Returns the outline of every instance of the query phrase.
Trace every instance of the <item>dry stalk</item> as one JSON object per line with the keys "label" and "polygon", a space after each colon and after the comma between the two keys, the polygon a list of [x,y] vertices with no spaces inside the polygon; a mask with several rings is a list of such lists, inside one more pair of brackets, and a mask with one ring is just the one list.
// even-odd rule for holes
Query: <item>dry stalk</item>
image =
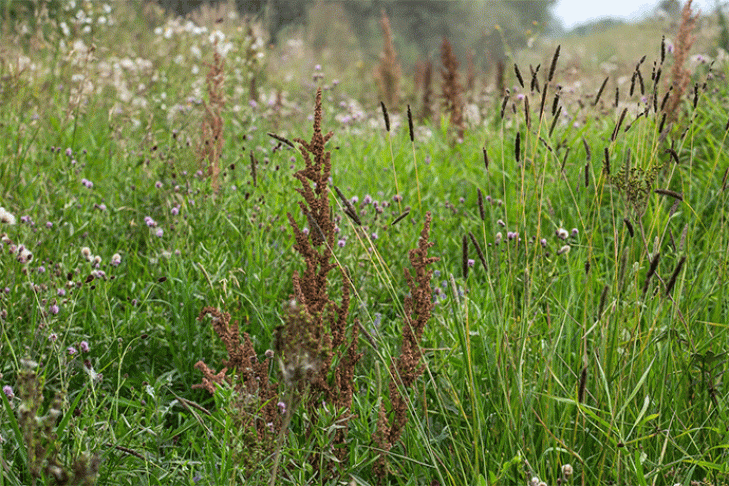
{"label": "dry stalk", "polygon": [[442,103],[444,112],[450,117],[450,123],[457,131],[458,138],[463,138],[465,129],[463,113],[462,88],[460,84],[458,71],[459,63],[453,51],[452,45],[444,36],[441,48],[441,61],[443,65],[441,72],[442,79],[441,90]]}
{"label": "dry stalk", "polygon": [[383,8],[380,23],[383,32],[384,40],[383,52],[380,55],[380,63],[375,67],[374,76],[380,95],[385,104],[393,109],[397,107],[399,100],[399,87],[401,75],[401,69],[395,49],[389,20]]}
{"label": "dry stalk", "polygon": [[225,102],[223,89],[225,61],[218,51],[217,42],[214,46],[213,63],[206,64],[209,69],[206,79],[208,91],[208,101],[204,104],[205,112],[201,127],[201,139],[198,149],[199,162],[202,168],[206,168],[207,174],[212,180],[213,191],[217,192],[219,187],[220,160],[223,146],[223,123],[222,114]]}
{"label": "dry stalk", "polygon": [[434,307],[430,282],[434,270],[427,269],[429,265],[439,260],[439,257],[427,257],[428,249],[434,245],[429,239],[432,216],[427,211],[423,229],[416,249],[410,250],[409,259],[415,271],[414,276],[405,268],[405,276],[411,295],[405,298],[404,305],[401,352],[398,360],[390,364],[390,373],[392,380],[389,386],[391,413],[389,418],[384,403],[380,407],[377,429],[373,439],[381,451],[378,459],[373,467],[373,472],[380,481],[384,479],[388,471],[387,452],[399,441],[408,420],[408,399],[404,394],[422,373],[425,365],[421,363],[422,355],[420,343],[425,327]]}
{"label": "dry stalk", "polygon": [[[294,248],[306,262],[303,274],[295,272],[293,276],[294,299],[303,316],[304,327],[297,326],[288,333],[305,334],[317,347],[311,351],[316,361],[316,371],[309,382],[311,399],[307,405],[312,414],[316,414],[316,408],[325,401],[344,413],[343,427],[335,434],[335,443],[342,444],[346,437],[348,416],[352,401],[354,368],[361,355],[357,351],[359,327],[356,322],[351,326],[347,337],[347,322],[350,299],[349,278],[340,266],[343,284],[341,299],[338,304],[328,295],[329,272],[337,266],[332,262],[335,233],[329,195],[329,180],[331,173],[331,152],[325,150],[325,144],[333,136],[332,132],[322,135],[321,126],[322,114],[321,89],[317,89],[314,122],[314,132],[310,141],[295,139],[306,165],[293,176],[302,183],[296,190],[303,198],[299,205],[310,226],[308,234],[302,229],[291,214],[287,214],[295,239]],[[346,448],[342,447],[336,451],[339,462],[345,462],[347,453]]]}
{"label": "dry stalk", "polygon": [[684,6],[676,42],[675,49],[674,63],[671,70],[670,85],[671,93],[663,111],[668,114],[668,121],[673,122],[677,121],[681,99],[690,81],[691,72],[683,66],[686,61],[690,50],[695,40],[693,33],[696,23],[698,17],[698,13],[694,15],[691,8],[692,0],[688,0]]}

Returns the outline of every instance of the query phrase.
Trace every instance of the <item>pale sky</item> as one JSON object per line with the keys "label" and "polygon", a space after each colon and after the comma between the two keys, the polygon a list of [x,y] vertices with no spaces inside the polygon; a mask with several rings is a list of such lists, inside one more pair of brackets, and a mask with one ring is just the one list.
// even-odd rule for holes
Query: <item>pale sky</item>
{"label": "pale sky", "polygon": [[[565,28],[569,29],[583,23],[595,20],[602,17],[615,17],[627,20],[635,20],[645,13],[652,11],[659,2],[658,0],[557,0],[557,4],[553,8],[554,15],[562,20]],[[710,13],[714,8],[715,0],[694,0],[692,6],[695,11],[700,9],[702,13]],[[680,5],[684,6],[684,1],[682,0]]]}

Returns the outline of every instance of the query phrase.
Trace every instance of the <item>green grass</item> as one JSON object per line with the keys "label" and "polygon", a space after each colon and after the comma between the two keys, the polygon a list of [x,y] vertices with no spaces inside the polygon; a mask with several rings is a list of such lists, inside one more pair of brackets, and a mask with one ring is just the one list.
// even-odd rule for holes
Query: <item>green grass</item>
{"label": "green grass", "polygon": [[[279,484],[377,484],[372,468],[379,454],[374,442],[380,402],[388,403],[389,363],[399,355],[408,250],[416,247],[426,211],[433,213],[430,254],[440,257],[431,281],[437,304],[423,337],[425,372],[407,392],[410,414],[403,436],[388,454],[391,471],[385,484],[526,484],[534,477],[549,484],[725,484],[729,479],[725,374],[729,307],[727,192],[727,64],[717,62],[710,73],[698,63],[691,82],[707,83],[694,108],[689,94],[680,121],[661,137],[660,116],[629,113],[615,141],[610,140],[622,106],[646,106],[622,84],[620,109],[613,107],[614,86],[594,108],[592,95],[605,77],[586,68],[578,77],[589,89],[562,90],[563,116],[550,136],[552,94],[540,119],[538,94],[529,92],[531,127],[525,127],[523,103],[514,94],[502,120],[499,95],[473,94],[483,120],[456,143],[449,135],[447,121],[417,123],[413,152],[404,107],[390,108],[394,129],[387,136],[376,99],[352,100],[347,92],[367,92],[352,73],[324,72],[324,131],[332,130],[332,183],[356,202],[364,228],[355,228],[335,196],[330,200],[343,244],[333,252],[354,280],[349,325],[358,320],[374,341],[359,337],[363,356],[354,372],[355,392],[347,436],[348,462],[326,469],[343,411],[328,406],[311,415],[304,406],[294,411],[280,450]],[[143,31],[141,14],[117,3],[108,18],[135,18],[137,22],[99,25],[75,37],[97,48],[91,57],[49,21],[43,40],[4,28],[0,68],[0,205],[17,218],[16,225],[0,224],[7,239],[0,252],[0,383],[14,390],[0,408],[0,485],[54,484],[49,474],[32,475],[29,429],[21,417],[29,402],[21,393],[26,359],[36,362],[34,387],[44,391],[37,415],[45,417],[56,394],[63,397],[60,417],[34,439],[54,450],[64,468],[85,455],[99,457],[98,484],[268,484],[275,459],[274,448],[258,448],[250,430],[240,426],[251,406],[228,386],[212,395],[196,387],[203,375],[193,366],[200,360],[220,371],[226,350],[207,321],[196,319],[205,305],[228,311],[250,337],[259,359],[274,346],[274,329],[283,323],[294,271],[303,269],[285,214],[304,224],[293,174],[303,166],[301,155],[266,134],[310,138],[315,86],[310,77],[318,60],[291,56],[277,72],[265,71],[265,62],[282,52],[268,51],[254,64],[245,58],[245,29],[226,31],[233,47],[226,59],[226,103],[221,189],[216,195],[200,173],[196,153],[204,111],[206,62],[213,56],[206,34]],[[628,158],[633,169],[660,166],[643,205],[631,205],[617,182]],[[620,59],[629,77],[641,54],[649,55],[642,72],[647,84],[661,42],[659,36],[636,58]],[[488,269],[484,269],[471,242],[468,256],[476,262],[463,279],[461,238],[471,232],[483,250]],[[252,72],[258,77],[261,98],[252,107],[246,96]],[[19,244],[33,252],[30,263],[18,262]],[[250,153],[259,161],[255,187],[250,170]],[[81,253],[84,247],[101,258],[98,268]],[[556,81],[576,75],[558,63]],[[610,177],[603,171],[604,149],[610,151]],[[282,381],[274,359],[269,376],[276,383]],[[654,188],[679,192],[683,200],[657,193]],[[654,275],[646,282],[655,253],[660,253]],[[476,190],[486,197],[482,220]],[[520,162],[514,154],[517,130],[520,134]],[[410,214],[395,225],[390,224],[408,206]],[[570,478],[561,477],[566,463],[575,469]],[[35,67],[20,70],[22,55]],[[81,79],[92,82],[78,96]],[[490,155],[486,171],[482,148]],[[332,294],[342,292],[336,278]]]}

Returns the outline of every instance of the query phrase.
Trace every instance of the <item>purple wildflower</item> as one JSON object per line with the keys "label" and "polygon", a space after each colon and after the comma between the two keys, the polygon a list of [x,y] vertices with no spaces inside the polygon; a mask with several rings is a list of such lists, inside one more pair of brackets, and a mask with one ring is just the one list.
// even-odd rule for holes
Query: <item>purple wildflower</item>
{"label": "purple wildflower", "polygon": [[87,353],[91,350],[87,341],[81,341],[79,344],[79,346],[82,352]]}
{"label": "purple wildflower", "polygon": [[4,386],[3,387],[3,391],[7,398],[10,399],[14,398],[14,392],[11,386],[10,385],[6,385]]}

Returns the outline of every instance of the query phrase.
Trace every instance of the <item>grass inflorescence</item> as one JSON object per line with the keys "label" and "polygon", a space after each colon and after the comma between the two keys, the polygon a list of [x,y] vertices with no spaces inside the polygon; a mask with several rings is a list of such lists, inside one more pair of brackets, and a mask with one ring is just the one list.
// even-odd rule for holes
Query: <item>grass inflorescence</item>
{"label": "grass inflorescence", "polygon": [[616,27],[621,39],[648,31],[653,47],[592,65],[573,36],[518,51],[489,73],[478,73],[478,58],[469,57],[467,82],[462,84],[456,50],[443,38],[440,61],[421,61],[415,89],[409,85],[410,53],[399,49],[397,23],[382,12],[383,54],[376,69],[361,61],[339,69],[307,47],[298,33],[269,48],[259,21],[206,7],[188,21],[170,16],[152,4],[59,2],[69,7],[28,19],[3,17],[0,57],[0,316],[0,484],[439,484],[726,484],[726,362],[729,280],[727,192],[728,64],[723,56],[694,55],[711,21],[694,13],[688,1],[675,27]]}

